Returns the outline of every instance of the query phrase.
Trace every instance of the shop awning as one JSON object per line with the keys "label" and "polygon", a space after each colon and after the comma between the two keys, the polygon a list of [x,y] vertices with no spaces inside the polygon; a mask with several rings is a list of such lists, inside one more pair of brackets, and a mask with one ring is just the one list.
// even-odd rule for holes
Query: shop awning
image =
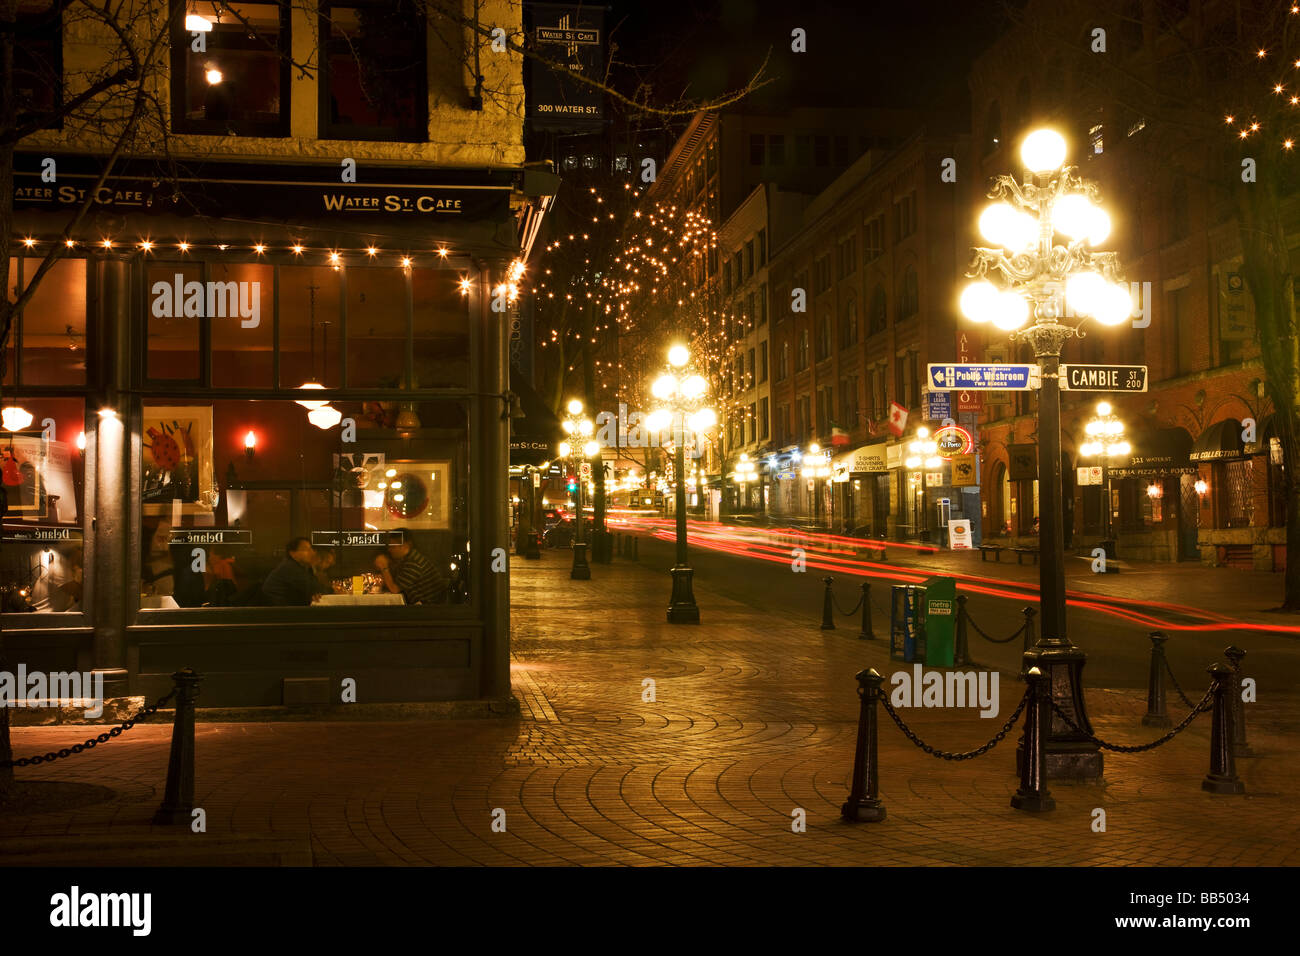
{"label": "shop awning", "polygon": [[887,453],[888,439],[881,439],[871,443],[864,444],[835,456],[832,463],[835,471],[845,471],[854,475],[885,473],[889,471]]}
{"label": "shop awning", "polygon": [[558,418],[535,392],[523,374],[512,366],[510,372],[510,388],[518,397],[524,417],[511,420],[510,465],[538,465],[555,457],[559,443],[564,437],[563,429]]}
{"label": "shop awning", "polygon": [[1244,458],[1246,453],[1242,441],[1242,423],[1236,419],[1227,419],[1207,427],[1196,441],[1189,456],[1192,461],[1208,461]]}
{"label": "shop awning", "polygon": [[1109,469],[1110,476],[1116,479],[1130,477],[1143,478],[1196,472],[1196,467],[1189,458],[1193,442],[1187,431],[1178,427],[1137,430],[1129,440],[1132,448],[1129,458],[1118,462]]}
{"label": "shop awning", "polygon": [[1276,428],[1276,418],[1274,413],[1267,416],[1258,422],[1256,432],[1255,441],[1243,443],[1244,454],[1250,456],[1270,453],[1270,438],[1279,437]]}

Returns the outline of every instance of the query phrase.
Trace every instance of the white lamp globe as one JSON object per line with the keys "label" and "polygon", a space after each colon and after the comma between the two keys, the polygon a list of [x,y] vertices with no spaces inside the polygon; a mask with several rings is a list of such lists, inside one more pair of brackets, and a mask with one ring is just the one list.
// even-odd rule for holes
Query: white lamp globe
{"label": "white lamp globe", "polygon": [[[328,403],[322,400],[300,400],[296,403],[309,410],[320,408]],[[313,381],[309,381],[299,386],[299,390],[320,390],[324,388],[323,384]]]}
{"label": "white lamp globe", "polygon": [[1073,274],[1067,278],[1065,290],[1067,303],[1075,315],[1086,316],[1095,315],[1107,286],[1106,281],[1096,272],[1087,271]]}
{"label": "white lamp globe", "polygon": [[311,424],[323,430],[331,428],[338,424],[342,418],[342,413],[328,404],[309,411],[307,418]]}
{"label": "white lamp globe", "polygon": [[1104,242],[1111,232],[1111,220],[1108,214],[1103,209],[1093,206],[1090,215],[1091,224],[1087,233],[1087,238],[1090,245],[1097,246]]}
{"label": "white lamp globe", "polygon": [[671,365],[675,367],[681,367],[685,365],[689,362],[690,356],[689,350],[683,345],[676,345],[670,348],[668,355],[668,360]]}
{"label": "white lamp globe", "polygon": [[1053,172],[1061,167],[1066,155],[1066,144],[1064,139],[1059,133],[1049,129],[1040,129],[1029,134],[1022,143],[1020,153],[1023,164],[1032,172],[1041,174]]}
{"label": "white lamp globe", "polygon": [[574,430],[574,423],[571,419],[566,419],[561,422],[562,428],[566,434],[572,434]]}
{"label": "white lamp globe", "polygon": [[691,375],[682,382],[681,387],[682,394],[689,399],[696,399],[703,395],[707,390],[707,382],[703,377],[696,375]]}
{"label": "white lamp globe", "polygon": [[645,419],[646,428],[653,432],[661,432],[670,426],[672,422],[672,413],[664,409],[660,409],[653,412]]}
{"label": "white lamp globe", "polygon": [[1101,428],[1103,423],[1096,421],[1089,421],[1085,427],[1086,434],[1090,436],[1096,435]]}
{"label": "white lamp globe", "polygon": [[567,442],[561,442],[558,447],[558,453],[560,458],[569,458],[572,448],[572,446]]}
{"label": "white lamp globe", "polygon": [[1088,197],[1080,193],[1072,193],[1064,196],[1055,203],[1052,212],[1052,224],[1054,229],[1073,239],[1082,239],[1090,234],[1095,224],[1094,214],[1096,207],[1089,201]]}
{"label": "white lamp globe", "polygon": [[19,406],[10,406],[4,408],[1,414],[3,419],[3,428],[9,432],[20,431],[30,426],[34,419],[31,413]]}
{"label": "white lamp globe", "polygon": [[652,386],[652,393],[654,397],[660,400],[666,400],[672,397],[677,390],[678,386],[678,382],[675,376],[667,373],[656,379]]}
{"label": "white lamp globe", "polygon": [[581,413],[583,409],[583,403],[577,399],[572,399],[567,406],[568,412],[573,415],[576,415]]}
{"label": "white lamp globe", "polygon": [[590,420],[584,419],[579,424],[578,429],[581,435],[586,436],[593,434],[594,426]]}
{"label": "white lamp globe", "polygon": [[979,323],[989,322],[995,312],[998,292],[997,288],[991,283],[987,281],[977,281],[967,285],[960,296],[960,308],[963,314],[972,321]]}
{"label": "white lamp globe", "polygon": [[910,469],[915,469],[919,467],[921,463],[920,457],[916,456],[910,456],[905,463],[906,467]]}
{"label": "white lamp globe", "polygon": [[1089,442],[1081,443],[1079,450],[1081,456],[1086,457],[1090,457],[1095,454],[1095,448],[1093,443]]}
{"label": "white lamp globe", "polygon": [[1027,300],[1020,295],[1010,291],[999,293],[992,321],[997,328],[1007,331],[1015,330],[1023,326],[1028,319],[1029,309]]}
{"label": "white lamp globe", "polygon": [[1026,214],[1015,209],[1009,203],[994,203],[985,209],[979,220],[979,228],[981,233],[988,241],[1012,251],[1019,251],[1032,243],[1036,237],[1037,231],[1035,221]]}
{"label": "white lamp globe", "polygon": [[1122,284],[1108,284],[1099,294],[1096,308],[1093,314],[1098,321],[1106,325],[1115,326],[1129,320],[1133,311],[1133,304],[1129,288]]}
{"label": "white lamp globe", "polygon": [[699,431],[709,428],[716,424],[717,420],[717,416],[713,409],[709,408],[705,408],[700,410],[691,416],[689,423],[692,430]]}
{"label": "white lamp globe", "polygon": [[1111,415],[1112,407],[1109,402],[1101,401],[1096,406],[1097,413],[1102,416]]}
{"label": "white lamp globe", "polygon": [[598,454],[600,450],[600,444],[593,440],[586,443],[583,448],[584,455],[588,458],[592,458]]}
{"label": "white lamp globe", "polygon": [[942,459],[936,456],[931,457],[926,459],[925,464],[928,469],[936,469],[942,467]]}
{"label": "white lamp globe", "polygon": [[1131,445],[1125,441],[1112,446],[1112,454],[1122,457],[1130,454],[1131,450]]}

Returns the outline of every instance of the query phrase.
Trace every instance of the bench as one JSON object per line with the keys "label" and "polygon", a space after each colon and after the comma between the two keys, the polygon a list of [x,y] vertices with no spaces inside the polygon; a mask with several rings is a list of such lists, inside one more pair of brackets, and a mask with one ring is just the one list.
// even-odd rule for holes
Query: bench
{"label": "bench", "polygon": [[1027,556],[1032,556],[1035,564],[1038,564],[1039,552],[1038,548],[1018,547],[1011,549],[1016,553],[1018,566],[1023,563],[1023,557]]}
{"label": "bench", "polygon": [[982,562],[987,561],[987,557],[991,553],[995,556],[995,560],[1000,563],[1000,555],[1006,549],[1002,546],[985,544],[979,546]]}

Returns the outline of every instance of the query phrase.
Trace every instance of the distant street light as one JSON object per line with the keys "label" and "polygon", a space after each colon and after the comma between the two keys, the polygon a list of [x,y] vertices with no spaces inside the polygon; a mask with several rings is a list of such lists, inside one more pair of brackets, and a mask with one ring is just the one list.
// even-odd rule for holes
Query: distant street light
{"label": "distant street light", "polygon": [[928,533],[928,504],[926,500],[927,488],[927,471],[942,467],[942,459],[937,455],[938,449],[937,442],[931,439],[929,429],[923,426],[917,429],[917,439],[909,444],[910,455],[904,464],[910,469],[919,471],[920,495],[920,519],[919,536],[924,539]]}
{"label": "distant street light", "polygon": [[1085,424],[1085,432],[1090,440],[1080,445],[1080,455],[1086,457],[1099,457],[1102,463],[1103,515],[1103,546],[1109,558],[1115,558],[1115,543],[1110,534],[1111,504],[1109,477],[1109,462],[1112,457],[1125,459],[1131,452],[1131,446],[1123,437],[1126,426],[1112,414],[1112,406],[1103,400],[1096,407],[1096,416]]}
{"label": "distant street light", "polygon": [[[1081,672],[1086,656],[1070,642],[1066,632],[1059,379],[1062,344],[1080,331],[1058,320],[1064,316],[1090,317],[1104,325],[1121,325],[1129,320],[1134,309],[1128,285],[1120,282],[1117,253],[1091,251],[1107,238],[1112,223],[1100,205],[1098,187],[1079,176],[1075,167],[1065,166],[1066,144],[1058,132],[1040,128],[1024,138],[1019,154],[1026,171],[1022,182],[1010,175],[999,175],[989,198],[999,200],[980,215],[979,230],[996,248],[977,248],[969,278],[976,279],[961,292],[960,307],[970,321],[991,324],[1030,344],[1041,369],[1038,409],[1038,468],[1041,512],[1040,549],[1041,635],[1025,667],[1038,666],[1047,678],[1055,702],[1080,731],[1057,731],[1063,725],[1051,720],[1046,743],[1049,776],[1095,779],[1101,776],[1103,757],[1093,741],[1082,692]],[[986,278],[995,273],[1001,277],[1001,286]]]}
{"label": "distant street light", "polygon": [[693,594],[693,570],[688,566],[686,508],[686,481],[684,448],[687,429],[697,434],[717,423],[716,412],[704,404],[709,383],[692,368],[690,351],[684,345],[674,345],[668,351],[668,367],[651,385],[652,394],[663,404],[651,413],[647,420],[648,430],[658,433],[680,421],[681,431],[675,438],[674,477],[676,496],[676,564],[671,570],[673,581],[672,595],[667,617],[670,623],[699,623],[699,609]]}
{"label": "distant street light", "polygon": [[587,544],[583,540],[582,492],[584,481],[580,467],[600,452],[600,445],[590,437],[594,434],[594,425],[592,421],[583,417],[583,402],[574,398],[567,405],[569,415],[561,424],[566,434],[570,436],[571,440],[561,442],[558,448],[560,458],[567,459],[576,476],[575,499],[576,526],[572,544],[573,560],[570,579],[590,580],[591,574],[586,555]]}

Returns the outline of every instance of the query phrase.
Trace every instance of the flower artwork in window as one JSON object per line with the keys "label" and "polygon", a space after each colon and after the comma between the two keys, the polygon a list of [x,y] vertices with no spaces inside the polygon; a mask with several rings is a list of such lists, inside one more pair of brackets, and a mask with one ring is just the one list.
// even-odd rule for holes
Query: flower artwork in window
{"label": "flower artwork in window", "polygon": [[212,466],[212,411],[210,407],[147,406],[144,410],[142,452],[142,500],[146,514],[159,515],[179,511],[183,514],[212,511],[216,491]]}

